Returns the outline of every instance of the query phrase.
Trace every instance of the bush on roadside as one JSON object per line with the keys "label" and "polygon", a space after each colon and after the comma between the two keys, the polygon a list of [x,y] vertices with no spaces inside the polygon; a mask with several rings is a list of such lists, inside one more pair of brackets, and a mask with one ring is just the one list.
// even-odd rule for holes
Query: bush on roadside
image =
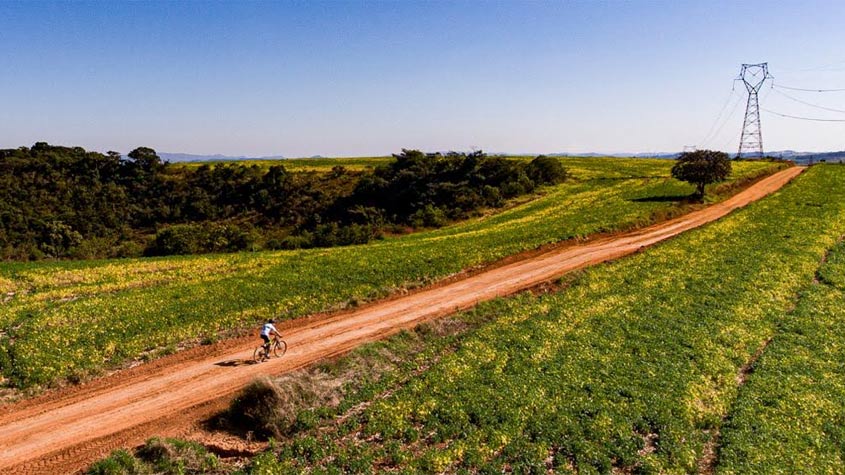
{"label": "bush on roadside", "polygon": [[164,439],[155,437],[148,440],[146,444],[137,451],[137,457],[152,466],[156,473],[172,475],[210,473],[219,467],[220,463],[216,455],[210,453],[199,443],[170,438]]}
{"label": "bush on roadside", "polygon": [[264,378],[255,380],[243,390],[217,422],[221,426],[243,432],[251,432],[253,436],[263,439],[284,437],[305,421],[299,421],[303,416],[301,409],[325,404],[336,398],[342,383],[323,371],[308,372],[304,370],[290,373],[275,380]]}
{"label": "bush on roadside", "polygon": [[114,450],[110,456],[91,465],[86,473],[90,475],[179,475],[219,473],[220,460],[199,443],[170,438],[164,439],[155,437],[148,440],[145,444],[137,450],[135,455],[124,449]]}
{"label": "bush on roadside", "polygon": [[89,467],[87,471],[87,475],[144,475],[151,474],[152,470],[135,457],[125,449],[120,449],[112,452],[109,457],[96,462]]}

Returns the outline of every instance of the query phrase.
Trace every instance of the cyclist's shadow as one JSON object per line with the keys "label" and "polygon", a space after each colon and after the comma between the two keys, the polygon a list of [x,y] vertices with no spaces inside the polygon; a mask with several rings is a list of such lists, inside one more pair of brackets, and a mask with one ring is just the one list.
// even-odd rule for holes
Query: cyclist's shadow
{"label": "cyclist's shadow", "polygon": [[236,367],[240,366],[258,364],[256,361],[251,360],[237,359],[227,360],[218,362],[213,364],[218,366],[231,367]]}

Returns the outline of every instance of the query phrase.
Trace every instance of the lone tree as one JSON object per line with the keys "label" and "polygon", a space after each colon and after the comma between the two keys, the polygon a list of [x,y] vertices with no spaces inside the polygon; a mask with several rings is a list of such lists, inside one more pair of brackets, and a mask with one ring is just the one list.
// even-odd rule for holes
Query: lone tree
{"label": "lone tree", "polygon": [[725,180],[731,172],[731,163],[728,155],[724,152],[708,150],[698,150],[690,152],[685,152],[680,155],[672,168],[671,173],[674,178],[694,184],[696,188],[696,198],[703,201],[706,185]]}

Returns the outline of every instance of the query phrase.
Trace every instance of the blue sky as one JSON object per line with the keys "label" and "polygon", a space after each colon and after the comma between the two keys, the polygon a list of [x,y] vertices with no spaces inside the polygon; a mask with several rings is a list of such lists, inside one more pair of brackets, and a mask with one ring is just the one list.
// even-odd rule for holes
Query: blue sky
{"label": "blue sky", "polygon": [[[742,63],[768,61],[777,84],[814,88],[845,88],[845,2],[378,2],[0,2],[0,149],[43,142],[125,152],[142,145],[161,151],[228,155],[343,156],[390,154],[403,148],[528,153],[677,151],[688,145],[736,151],[745,102],[740,87],[731,95],[731,87]],[[765,149],[845,150],[845,123],[799,121],[762,113]],[[845,92],[820,94],[777,90],[761,92],[762,106],[780,113],[845,120],[845,113],[810,108],[780,94],[845,111]]]}

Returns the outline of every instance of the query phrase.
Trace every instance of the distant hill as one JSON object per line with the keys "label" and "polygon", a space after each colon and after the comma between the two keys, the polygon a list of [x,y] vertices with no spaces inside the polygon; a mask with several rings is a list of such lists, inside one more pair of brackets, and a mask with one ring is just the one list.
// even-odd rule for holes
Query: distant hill
{"label": "distant hill", "polygon": [[[798,163],[809,163],[821,161],[834,162],[845,162],[845,151],[827,152],[802,152],[790,150],[767,151],[765,155],[794,161]],[[268,160],[286,159],[281,155],[257,157],[241,156],[230,156],[219,154],[207,155],[161,152],[157,154],[163,159],[172,163],[181,162],[210,161]],[[544,155],[559,157],[619,157],[675,159],[679,156],[681,152],[656,152],[634,153],[597,153],[593,152],[579,153],[572,153],[559,152],[555,153],[548,153]],[[490,154],[500,156],[522,156],[541,155],[536,153],[512,153],[503,152]],[[314,155],[309,158],[316,159],[328,158],[321,155]],[[734,157],[734,153],[729,153],[730,157]]]}
{"label": "distant hill", "polygon": [[788,150],[784,151],[767,152],[767,155],[790,160],[802,164],[822,162],[832,162],[845,163],[845,151],[827,152],[799,152]]}
{"label": "distant hill", "polygon": [[237,156],[228,156],[220,154],[208,155],[203,155],[179,153],[158,152],[158,156],[163,160],[168,161],[172,163],[179,162],[204,161],[227,161],[250,160],[260,160],[283,159],[286,158],[282,155],[259,157]]}
{"label": "distant hill", "polygon": [[632,153],[609,153],[611,154],[587,152],[589,153],[574,153],[568,154],[564,153],[556,154],[549,154],[552,156],[561,156],[584,157],[604,157],[627,158],[676,158],[680,153],[660,152]]}
{"label": "distant hill", "polygon": [[[780,158],[802,164],[807,163],[813,163],[822,161],[829,162],[838,162],[845,163],[845,151],[825,152],[801,152],[790,150],[784,150],[780,151],[766,151],[765,154],[768,157]],[[615,157],[652,158],[660,158],[673,159],[678,157],[680,153],[657,152],[653,153],[622,153],[612,154],[590,153],[575,153],[571,154],[561,153],[548,155],[555,156],[594,157],[600,157],[604,156]],[[735,153],[728,153],[731,158],[735,157]],[[746,158],[749,154],[743,154]]]}

